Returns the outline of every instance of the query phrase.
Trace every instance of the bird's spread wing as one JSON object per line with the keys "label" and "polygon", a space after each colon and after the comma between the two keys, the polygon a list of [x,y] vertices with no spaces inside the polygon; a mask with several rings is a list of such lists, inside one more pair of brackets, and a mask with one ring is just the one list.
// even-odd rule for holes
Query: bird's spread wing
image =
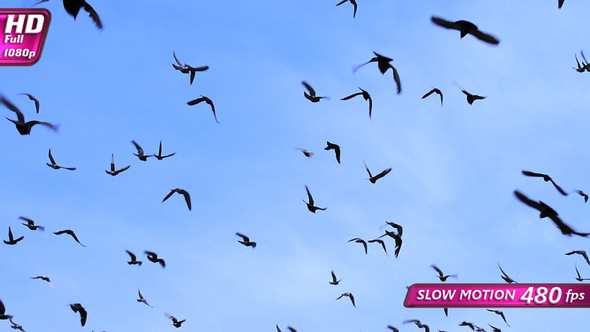
{"label": "bird's spread wing", "polygon": [[97,13],[93,8],[93,7],[89,5],[85,0],[83,6],[83,7],[85,11],[89,13],[89,15],[94,22],[98,28],[98,29],[102,29],[103,27],[102,23]]}

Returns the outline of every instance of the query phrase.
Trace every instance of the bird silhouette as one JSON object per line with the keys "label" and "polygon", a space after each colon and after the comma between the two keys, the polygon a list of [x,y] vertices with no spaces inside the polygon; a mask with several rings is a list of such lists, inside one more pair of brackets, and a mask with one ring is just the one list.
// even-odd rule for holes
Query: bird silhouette
{"label": "bird silhouette", "polygon": [[316,92],[315,91],[307,82],[303,81],[301,83],[303,84],[308,91],[309,92],[304,92],[304,97],[314,103],[316,103],[320,101],[322,99],[327,98],[329,98],[324,96],[322,97],[316,96]]}
{"label": "bird silhouette", "polygon": [[69,235],[77,242],[81,245],[81,246],[86,247],[85,245],[80,242],[75,234],[72,230],[66,229],[67,230],[63,230],[56,232],[54,232],[55,235],[59,235],[64,234],[64,233]]}
{"label": "bird silhouette", "polygon": [[306,157],[311,158],[314,154],[314,153],[302,148],[294,148],[297,150],[301,151]]}
{"label": "bird silhouette", "polygon": [[6,315],[5,310],[6,312],[5,306],[2,301],[1,299],[0,301],[0,320],[4,320],[9,319],[13,317],[12,315]]}
{"label": "bird silhouette", "polygon": [[160,141],[158,153],[158,155],[155,155],[153,156],[157,158],[155,159],[161,160],[165,158],[171,157],[171,156],[175,155],[176,152],[166,155],[162,155],[162,141]]}
{"label": "bird silhouette", "polygon": [[589,197],[589,196],[582,191],[580,190],[575,190],[576,194],[577,193],[584,198],[584,201],[587,202]]}
{"label": "bird silhouette", "polygon": [[43,276],[40,275],[40,276],[31,277],[31,279],[40,279],[49,283],[50,285],[51,283],[51,281],[49,277]]}
{"label": "bird silhouette", "polygon": [[90,4],[89,4],[84,0],[63,0],[63,5],[67,13],[74,17],[75,20],[81,8],[88,12],[90,17],[94,22],[98,29],[102,30],[103,25],[97,13]]}
{"label": "bird silhouette", "polygon": [[341,280],[342,279],[337,279],[337,278],[334,272],[332,270],[331,273],[332,281],[329,282],[329,284],[334,285],[338,285]]}
{"label": "bird silhouette", "polygon": [[314,200],[307,186],[305,186],[308,197],[308,202],[305,202],[305,200],[303,200],[306,204],[309,211],[315,214],[316,210],[326,210],[326,208],[324,208],[318,207],[314,205]]}
{"label": "bird silhouette", "polygon": [[159,258],[157,254],[153,252],[149,251],[144,251],[144,252],[147,256],[148,260],[154,263],[159,263],[164,269],[165,267],[165,263],[164,259]]}
{"label": "bird silhouette", "polygon": [[492,312],[500,316],[508,326],[510,326],[507,322],[507,321],[503,312],[504,311],[490,309],[486,309],[487,311]]}
{"label": "bird silhouette", "polygon": [[576,273],[577,275],[576,280],[580,282],[584,281],[585,280],[590,280],[590,278],[582,278],[577,268],[577,266],[575,266]]}
{"label": "bird silhouette", "polygon": [[339,164],[340,164],[340,162],[341,150],[339,145],[327,141],[327,147],[324,148],[324,150],[334,150],[336,159]]}
{"label": "bird silhouette", "polygon": [[502,274],[501,276],[503,280],[510,284],[513,283],[517,283],[517,282],[507,275],[498,263],[498,266]]}
{"label": "bird silhouette", "polygon": [[368,251],[368,247],[366,241],[360,238],[354,238],[347,241],[350,242],[354,241],[355,243],[359,243],[363,244],[364,250],[367,255]]}
{"label": "bird silhouette", "polygon": [[26,223],[22,223],[22,225],[23,225],[34,231],[35,230],[40,229],[38,230],[44,231],[44,227],[39,225],[35,225],[35,224],[34,220],[31,219],[26,217],[20,216],[19,219],[28,222]]}
{"label": "bird silhouette", "polygon": [[430,330],[428,325],[421,323],[421,321],[416,319],[411,319],[413,320],[407,320],[403,321],[403,324],[412,323],[413,323],[420,328],[424,328],[426,332],[429,332]]}
{"label": "bird silhouette", "polygon": [[542,177],[545,182],[549,182],[550,181],[554,186],[562,195],[567,196],[568,194],[559,186],[558,186],[550,176],[546,174],[540,173],[531,172],[531,171],[522,170],[522,174],[526,176],[533,177]]}
{"label": "bird silhouette", "polygon": [[438,26],[446,28],[460,31],[461,37],[462,38],[469,34],[470,34],[480,40],[493,45],[498,45],[500,41],[494,36],[490,34],[482,32],[476,25],[468,21],[462,20],[452,22],[436,16],[432,16],[431,21]]}
{"label": "bird silhouette", "polygon": [[58,131],[58,126],[52,124],[48,122],[34,121],[36,120],[26,122],[23,114],[14,104],[4,97],[0,95],[0,103],[4,104],[8,109],[16,113],[17,117],[17,120],[6,118],[10,121],[16,126],[18,132],[22,135],[30,135],[31,130],[34,125],[40,124],[45,126],[55,131]]}
{"label": "bird silhouette", "polygon": [[34,102],[36,110],[36,113],[39,113],[40,105],[40,103],[38,99],[37,99],[32,95],[28,93],[20,93],[24,95],[25,95],[31,100]]}
{"label": "bird silhouette", "polygon": [[214,117],[215,120],[218,124],[219,122],[216,116],[216,114],[215,107],[211,99],[205,96],[201,95],[201,97],[187,102],[188,105],[192,106],[200,103],[204,101],[205,102],[211,107]]}
{"label": "bird silhouette", "polygon": [[374,184],[378,180],[382,178],[389,173],[392,169],[390,168],[388,168],[384,170],[378,174],[374,176],[372,175],[365,162],[365,167],[367,172],[369,175],[369,181]]}
{"label": "bird silhouette", "polygon": [[191,208],[191,202],[190,195],[186,190],[179,188],[173,188],[175,189],[171,189],[170,193],[167,194],[162,201],[163,202],[165,201],[175,193],[181,194],[184,196],[186,204],[190,212]]}
{"label": "bird silhouette", "polygon": [[354,19],[355,17],[357,12],[357,8],[358,6],[356,0],[343,0],[336,5],[337,6],[339,6],[348,1],[349,2],[354,6],[353,17]]}
{"label": "bird silhouette", "polygon": [[173,67],[177,70],[185,74],[190,74],[190,84],[192,85],[193,82],[196,74],[196,72],[200,72],[205,71],[209,69],[209,66],[193,67],[185,63],[181,63],[178,59],[173,51],[173,55],[177,65],[173,64]]}
{"label": "bird silhouette", "polygon": [[355,306],[356,308],[355,301],[354,297],[352,293],[347,292],[342,294],[335,300],[338,300],[345,296],[349,298],[354,308]]}
{"label": "bird silhouette", "polygon": [[138,297],[137,302],[139,302],[143,303],[148,306],[153,308],[147,301],[143,296],[141,293],[141,292],[138,288]]}
{"label": "bird silhouette", "polygon": [[361,67],[369,63],[373,62],[377,62],[378,67],[381,73],[385,74],[388,69],[391,68],[393,73],[394,80],[396,84],[397,88],[397,94],[400,94],[402,90],[400,78],[397,69],[391,65],[392,58],[386,57],[377,53],[374,50],[373,52],[375,56],[365,63],[357,66],[353,69],[353,73],[357,71]]}
{"label": "bird silhouette", "polygon": [[180,320],[171,315],[166,314],[167,317],[171,319],[173,323],[172,325],[176,327],[176,328],[180,328],[182,324],[183,323],[187,320],[186,319]]}
{"label": "bird silhouette", "polygon": [[240,233],[236,233],[236,235],[242,237],[242,240],[239,240],[237,241],[245,246],[255,248],[257,244],[258,243],[250,241],[249,237]]}
{"label": "bird silhouette", "polygon": [[52,155],[51,149],[49,149],[48,155],[50,162],[51,163],[46,163],[46,165],[56,170],[59,169],[63,169],[70,170],[72,171],[77,169],[74,167],[64,167],[57,164],[56,163]]}
{"label": "bird silhouette", "polygon": [[87,318],[87,312],[83,306],[79,303],[74,303],[76,304],[70,304],[70,308],[75,312],[80,314],[81,324],[83,326],[85,326]]}
{"label": "bird silhouette", "polygon": [[368,100],[369,104],[369,118],[371,118],[372,112],[372,99],[369,93],[365,90],[359,87],[359,89],[362,91],[350,95],[343,98],[340,100],[348,100],[357,96],[361,96],[365,99],[363,100]]}
{"label": "bird silhouette", "polygon": [[385,229],[385,234],[384,234],[378,237],[380,238],[386,236],[388,236],[394,239],[395,241],[395,249],[394,254],[396,258],[398,257],[400,250],[401,252],[401,247],[403,242],[402,240],[401,233],[396,233],[386,230]]}
{"label": "bird silhouette", "polygon": [[130,257],[131,260],[127,262],[130,265],[137,265],[141,266],[142,265],[142,261],[137,261],[137,259],[136,255],[128,250],[126,250],[126,252]]}
{"label": "bird silhouette", "polygon": [[590,261],[587,254],[585,250],[575,250],[567,253],[565,253],[565,255],[569,255],[578,254],[584,257],[584,258],[588,264],[589,265],[590,265]]}
{"label": "bird silhouette", "polygon": [[147,161],[147,158],[152,157],[152,155],[146,155],[145,156],[144,151],[140,145],[133,140],[131,142],[135,147],[137,149],[137,153],[134,153],[134,155],[138,157],[139,160],[143,161]]}
{"label": "bird silhouette", "polygon": [[9,318],[9,320],[11,324],[11,328],[17,330],[17,329],[21,331],[25,332],[24,328],[20,325],[16,323],[11,319],[13,318]]}
{"label": "bird silhouette", "polygon": [[386,221],[386,224],[396,229],[397,230],[397,234],[401,237],[403,233],[403,227],[400,225],[394,222]]}
{"label": "bird silhouette", "polygon": [[25,237],[23,236],[15,239],[13,236],[10,226],[9,227],[8,236],[9,240],[8,241],[4,240],[3,241],[5,244],[10,245],[14,245],[20,241]]}
{"label": "bird silhouette", "polygon": [[125,171],[130,168],[130,165],[128,165],[122,168],[117,170],[115,166],[114,155],[113,153],[112,156],[110,166],[110,171],[106,170],[104,171],[108,174],[112,176],[115,176]]}
{"label": "bird silhouette", "polygon": [[486,98],[487,97],[472,94],[466,91],[458,82],[454,81],[453,83],[460,88],[465,95],[466,95],[467,101],[471,106],[475,100],[481,100]]}
{"label": "bird silhouette", "polygon": [[439,278],[441,282],[445,282],[449,277],[452,277],[457,278],[457,275],[444,275],[444,274],[441,269],[436,266],[437,265],[432,264],[431,267],[437,271],[439,275],[438,278]]}
{"label": "bird silhouette", "polygon": [[460,323],[459,326],[467,326],[471,328],[473,330],[475,330],[475,327],[473,323],[464,321]]}
{"label": "bird silhouette", "polygon": [[424,99],[431,95],[431,94],[435,93],[439,95],[440,96],[441,106],[443,105],[443,94],[440,89],[436,88],[432,88],[432,90],[431,90],[422,96],[422,99]]}
{"label": "bird silhouette", "polygon": [[574,69],[578,72],[582,73],[586,71],[590,72],[590,64],[586,59],[584,55],[583,50],[581,50],[582,63],[580,65],[580,62],[577,57],[577,55],[575,55],[575,59],[577,64],[577,67],[571,67]]}
{"label": "bird silhouette", "polygon": [[375,243],[375,242],[380,244],[385,252],[386,254],[387,255],[388,255],[385,243],[383,240],[379,239],[373,239],[366,241],[369,243]]}

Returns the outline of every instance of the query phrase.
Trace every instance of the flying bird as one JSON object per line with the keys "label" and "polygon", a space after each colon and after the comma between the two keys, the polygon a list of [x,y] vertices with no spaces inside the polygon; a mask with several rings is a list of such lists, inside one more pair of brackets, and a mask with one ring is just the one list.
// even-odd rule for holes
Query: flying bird
{"label": "flying bird", "polygon": [[580,282],[584,281],[585,280],[590,280],[590,278],[582,278],[577,268],[577,266],[575,266],[576,273],[577,275],[576,280]]}
{"label": "flying bird", "polygon": [[81,324],[83,326],[85,325],[87,318],[87,312],[83,306],[79,303],[74,303],[76,304],[70,304],[70,308],[75,312],[80,314]]}
{"label": "flying bird", "polygon": [[336,5],[337,6],[339,6],[348,1],[349,2],[354,6],[353,18],[355,18],[357,10],[357,4],[356,0],[343,0]]}
{"label": "flying bird", "polygon": [[31,277],[31,279],[40,279],[47,282],[51,284],[51,281],[49,277],[43,276],[39,275],[41,276]]}
{"label": "flying bird", "polygon": [[397,230],[397,234],[401,237],[403,233],[403,227],[400,225],[394,222],[386,221],[386,224],[396,229]]}
{"label": "flying bird", "polygon": [[363,244],[364,250],[367,255],[368,249],[368,247],[366,241],[360,238],[354,238],[347,241],[350,242],[354,241],[355,243],[359,243]]}
{"label": "flying bird", "polygon": [[139,299],[137,299],[137,302],[139,302],[143,303],[148,306],[153,308],[147,301],[143,296],[140,291],[139,289],[138,292]]}
{"label": "flying bird", "polygon": [[117,170],[115,166],[114,158],[114,154],[112,154],[112,156],[110,166],[110,171],[106,170],[104,171],[108,174],[112,176],[115,176],[122,172],[123,172],[130,168],[130,165],[128,165],[122,168]]}
{"label": "flying bird", "polygon": [[338,285],[341,280],[341,279],[338,280],[334,272],[332,271],[331,270],[332,281],[329,282],[329,284],[334,285]]}
{"label": "flying bird", "polygon": [[175,152],[171,154],[166,155],[162,155],[162,141],[160,141],[159,149],[158,154],[153,156],[157,158],[155,159],[161,160],[165,158],[171,157],[171,156],[175,155],[176,152]]}
{"label": "flying bird", "polygon": [[383,75],[390,67],[392,69],[394,80],[397,86],[397,94],[401,94],[401,83],[399,75],[397,69],[391,65],[392,58],[386,57],[377,53],[373,51],[375,56],[365,63],[357,66],[353,69],[353,73],[361,67],[369,63],[373,62],[377,62],[378,68]]}
{"label": "flying bird", "polygon": [[432,88],[432,90],[431,90],[422,96],[422,99],[424,99],[431,95],[431,94],[435,93],[439,95],[440,96],[441,106],[443,105],[443,94],[440,89],[436,88]]}
{"label": "flying bird", "polygon": [[584,198],[584,201],[587,202],[589,197],[589,196],[582,191],[580,190],[578,190],[574,191]]}
{"label": "flying bird", "polygon": [[151,157],[153,155],[146,155],[145,156],[144,151],[140,145],[133,140],[131,142],[135,147],[137,149],[137,153],[134,153],[134,155],[138,157],[139,160],[143,161],[147,161],[147,158]]}
{"label": "flying bird", "polygon": [[353,306],[356,307],[354,297],[352,293],[347,292],[342,294],[335,300],[338,300],[343,297],[345,297],[343,296],[349,297],[350,300]]}
{"label": "flying bird", "polygon": [[583,60],[581,64],[577,57],[577,55],[575,55],[576,62],[577,64],[577,68],[575,67],[571,67],[574,69],[578,72],[582,73],[586,71],[589,71],[590,73],[590,65],[586,59],[584,55],[583,50],[581,50],[581,55]]}
{"label": "flying bird", "polygon": [[374,239],[366,241],[369,243],[373,243],[377,242],[377,243],[381,244],[382,247],[386,254],[388,255],[385,243],[383,240],[379,239]]}
{"label": "flying bird", "polygon": [[46,163],[46,165],[56,170],[58,169],[75,170],[77,169],[74,167],[64,167],[57,164],[56,163],[52,155],[51,150],[50,148],[48,154],[48,155],[50,162],[51,163]]}
{"label": "flying bird", "polygon": [[463,321],[463,322],[458,325],[461,326],[467,326],[471,328],[473,330],[475,330],[474,324],[470,322]]}
{"label": "flying bird", "polygon": [[10,226],[9,227],[8,235],[9,239],[8,241],[4,240],[2,241],[6,244],[10,245],[14,245],[20,241],[25,237],[23,236],[22,236],[18,238],[14,239]]}
{"label": "flying bird", "polygon": [[365,167],[367,172],[369,175],[369,181],[374,184],[378,180],[380,179],[389,173],[392,169],[390,168],[388,168],[384,170],[378,174],[374,176],[372,175],[365,162]]}
{"label": "flying bird", "polygon": [[465,37],[468,33],[480,40],[493,45],[498,45],[500,41],[494,36],[490,34],[482,32],[476,25],[468,21],[462,20],[452,22],[436,16],[432,16],[431,21],[435,24],[441,27],[460,31],[461,38]]}
{"label": "flying bird", "polygon": [[28,223],[22,223],[22,225],[23,225],[34,231],[35,230],[40,229],[38,230],[44,231],[44,227],[39,225],[35,225],[35,222],[31,219],[26,217],[20,216],[19,219],[20,219],[27,222]]}
{"label": "flying bird", "polygon": [[173,188],[175,189],[171,189],[170,193],[167,194],[162,201],[163,202],[165,201],[175,193],[181,194],[184,196],[186,204],[190,212],[191,208],[191,201],[189,193],[185,190],[180,188]]}
{"label": "flying bird", "polygon": [[172,325],[176,327],[176,328],[180,328],[182,324],[183,323],[187,320],[186,319],[180,320],[171,315],[166,314],[167,317],[171,319],[173,323]]}
{"label": "flying bird", "polygon": [[487,311],[492,312],[500,316],[508,326],[510,326],[507,322],[507,321],[503,312],[504,311],[490,309],[486,309]]}
{"label": "flying bird", "polygon": [[309,92],[304,92],[304,97],[314,103],[316,103],[320,101],[322,99],[327,98],[329,98],[324,96],[322,97],[316,96],[316,92],[315,91],[307,82],[303,81],[301,83],[303,84],[308,91]]}
{"label": "flying bird", "polygon": [[37,99],[32,95],[28,93],[20,93],[26,95],[28,98],[34,102],[36,110],[36,113],[39,113],[40,105],[40,103],[38,99]]}
{"label": "flying bird", "polygon": [[165,267],[165,261],[162,259],[160,257],[159,259],[157,254],[153,252],[149,251],[144,251],[144,252],[147,256],[148,260],[154,263],[159,263],[164,269]]}
{"label": "flying bird", "polygon": [[314,153],[302,148],[294,148],[297,150],[301,151],[306,157],[311,158],[314,154]]}
{"label": "flying bird", "polygon": [[582,255],[588,264],[590,265],[590,261],[587,254],[585,250],[575,250],[564,254],[566,255],[570,255],[577,254]]}
{"label": "flying bird", "polygon": [[63,230],[56,232],[54,232],[55,235],[68,234],[77,242],[81,245],[81,246],[86,247],[85,245],[80,242],[75,234],[72,230],[66,229],[67,230]]}
{"label": "flying bird", "polygon": [[401,233],[396,233],[386,230],[385,229],[385,234],[384,234],[378,237],[380,238],[386,236],[388,236],[394,239],[395,241],[395,249],[394,254],[397,259],[398,256],[403,242],[402,240]]}
{"label": "flying bird", "polygon": [[255,248],[257,244],[258,243],[250,241],[249,237],[240,233],[236,233],[236,235],[242,237],[242,240],[239,240],[237,241],[245,246]]}
{"label": "flying bird", "polygon": [[127,262],[130,265],[137,265],[141,266],[142,265],[142,261],[137,261],[137,259],[136,255],[128,250],[126,250],[126,252],[130,257],[131,260]]}
{"label": "flying bird", "polygon": [[181,63],[178,59],[173,51],[173,55],[177,65],[173,64],[173,67],[177,70],[185,74],[190,74],[190,84],[192,85],[193,82],[196,74],[196,72],[200,72],[208,70],[209,66],[193,67],[185,63]]}
{"label": "flying bird", "polygon": [[219,122],[217,119],[216,114],[215,107],[211,99],[205,96],[201,95],[201,97],[187,102],[188,105],[192,106],[200,103],[204,101],[205,102],[211,107],[214,117],[215,120],[218,124]]}
{"label": "flying bird", "polygon": [[506,274],[498,263],[498,266],[500,270],[502,273],[502,279],[506,281],[506,282],[510,284],[513,283],[518,283]]}
{"label": "flying bird", "polygon": [[359,87],[359,89],[362,91],[350,95],[343,98],[340,100],[348,100],[357,96],[361,96],[365,99],[363,100],[368,100],[369,104],[369,118],[371,118],[372,112],[372,99],[369,93],[365,90]]}
{"label": "flying bird", "polygon": [[490,324],[487,324],[493,329],[492,332],[502,332],[501,329],[498,328]]}
{"label": "flying bird", "polygon": [[433,264],[430,266],[437,271],[439,275],[438,278],[439,278],[441,282],[445,282],[449,277],[452,277],[457,278],[457,275],[444,275],[444,274],[441,269],[436,266]]}
{"label": "flying bird", "polygon": [[549,175],[541,173],[537,173],[529,171],[523,170],[522,173],[523,175],[531,177],[542,177],[545,182],[549,182],[550,181],[554,186],[562,195],[567,196],[568,194],[560,187],[559,187]]}
{"label": "flying bird", "polygon": [[98,15],[91,5],[90,5],[84,0],[63,0],[63,5],[67,13],[74,17],[75,20],[81,8],[88,12],[90,17],[94,22],[98,29],[102,30],[103,25]]}
{"label": "flying bird", "polygon": [[314,205],[314,200],[307,186],[305,186],[308,197],[308,202],[305,202],[305,200],[303,200],[306,204],[309,211],[315,214],[316,210],[326,210],[326,208],[324,208],[318,207]]}
{"label": "flying bird", "polygon": [[35,121],[30,121],[26,122],[23,113],[13,104],[9,100],[2,96],[0,98],[0,103],[4,104],[8,109],[16,113],[17,117],[17,120],[6,118],[10,121],[16,126],[18,132],[22,135],[29,135],[33,126],[40,124],[45,126],[55,131],[59,130],[57,126],[47,122]]}
{"label": "flying bird", "polygon": [[13,318],[9,318],[11,324],[11,328],[16,330],[17,329],[21,331],[25,332],[24,328],[20,325],[16,323],[11,319]]}
{"label": "flying bird", "polygon": [[410,320],[407,320],[403,321],[403,324],[409,323],[413,323],[420,328],[424,328],[426,332],[428,332],[430,331],[429,326],[420,322],[420,320],[414,319]]}
{"label": "flying bird", "polygon": [[334,150],[336,159],[339,164],[340,164],[340,157],[341,153],[340,146],[331,142],[327,141],[327,147],[326,147],[323,149],[327,151],[330,150]]}

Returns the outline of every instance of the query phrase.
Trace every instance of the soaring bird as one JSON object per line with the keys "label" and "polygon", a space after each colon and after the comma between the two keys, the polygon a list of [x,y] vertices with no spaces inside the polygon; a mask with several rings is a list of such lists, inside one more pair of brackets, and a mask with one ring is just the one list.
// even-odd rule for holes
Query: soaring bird
{"label": "soaring bird", "polygon": [[34,102],[36,110],[36,113],[39,113],[40,105],[40,103],[38,99],[37,99],[32,95],[28,93],[20,93],[26,95],[28,98]]}
{"label": "soaring bird", "polygon": [[56,170],[58,169],[75,170],[77,169],[74,167],[64,167],[56,164],[51,152],[51,149],[49,149],[48,155],[50,162],[51,163],[46,163],[46,165]]}
{"label": "soaring bird", "polygon": [[445,282],[449,277],[452,277],[457,278],[457,275],[444,275],[444,274],[441,269],[436,266],[437,265],[432,264],[431,267],[437,271],[439,275],[438,278],[439,278],[441,282]]}
{"label": "soaring bird", "polygon": [[94,22],[98,29],[102,30],[103,26],[101,21],[98,15],[94,9],[84,0],[63,0],[63,5],[67,13],[74,17],[75,20],[81,8],[90,14],[89,15]]}
{"label": "soaring bird", "polygon": [[386,254],[387,255],[388,255],[385,243],[383,240],[379,239],[372,239],[367,241],[369,243],[373,243],[377,242],[377,243],[381,244],[382,247]]}
{"label": "soaring bird", "polygon": [[504,311],[490,309],[486,309],[487,311],[492,312],[500,316],[508,326],[510,326],[507,322],[507,321],[503,312]]}
{"label": "soaring bird", "polygon": [[74,303],[76,304],[70,304],[70,308],[75,312],[80,314],[81,324],[83,326],[85,325],[87,318],[87,312],[83,306],[79,303]]}
{"label": "soaring bird", "polygon": [[435,93],[439,95],[440,96],[441,106],[443,105],[443,94],[440,89],[436,88],[432,88],[432,90],[431,90],[422,96],[422,99],[424,99],[431,95],[431,94]]}
{"label": "soaring bird", "polygon": [[47,282],[47,283],[51,284],[51,281],[49,277],[43,276],[40,275],[40,276],[31,277],[31,279],[40,279]]}
{"label": "soaring bird", "polygon": [[575,266],[576,273],[577,275],[576,280],[580,282],[584,281],[585,280],[590,280],[590,278],[582,278],[577,268],[577,266]]}
{"label": "soaring bird", "polygon": [[332,281],[329,282],[329,284],[334,285],[338,285],[341,280],[342,279],[337,279],[337,278],[334,272],[332,270],[331,273]]}
{"label": "soaring bird", "polygon": [[165,315],[172,320],[173,324],[176,328],[180,328],[183,322],[184,323],[186,320],[187,319],[179,320],[173,316],[168,314]]}
{"label": "soaring bird", "polygon": [[354,238],[347,241],[350,242],[354,241],[356,243],[361,243],[363,245],[365,253],[367,254],[368,252],[368,247],[366,241],[360,238]]}
{"label": "soaring bird", "polygon": [[380,179],[389,173],[392,169],[390,168],[388,168],[384,170],[378,174],[374,176],[372,175],[365,162],[365,167],[367,172],[369,175],[369,181],[374,184],[378,180]]}
{"label": "soaring bird", "polygon": [[218,124],[219,122],[216,116],[216,114],[215,107],[211,99],[205,96],[201,95],[201,97],[187,102],[188,105],[192,106],[200,103],[204,101],[205,102],[211,107],[214,117],[215,120]]}
{"label": "soaring bird", "polygon": [[356,307],[354,297],[352,293],[347,292],[342,294],[335,300],[338,300],[343,297],[345,297],[343,296],[349,297],[350,300],[353,306]]}
{"label": "soaring bird", "polygon": [[305,186],[308,197],[308,202],[305,202],[305,200],[303,200],[306,204],[309,211],[315,214],[316,210],[326,210],[326,208],[321,208],[314,205],[314,200],[307,186]]}
{"label": "soaring bird", "polygon": [[245,246],[255,248],[257,244],[258,243],[250,241],[249,237],[240,233],[236,233],[236,235],[242,237],[242,240],[239,240],[237,241]]}
{"label": "soaring bird", "polygon": [[9,100],[2,96],[0,96],[0,103],[4,104],[8,109],[16,113],[17,117],[17,120],[6,118],[10,121],[15,124],[18,132],[22,135],[29,135],[33,126],[40,124],[45,126],[55,131],[59,130],[57,126],[47,122],[35,121],[30,121],[26,122],[23,113],[13,104]]}
{"label": "soaring bird", "polygon": [[159,263],[164,269],[165,267],[165,263],[164,259],[159,258],[157,254],[153,252],[149,251],[144,251],[144,252],[147,256],[148,260],[154,263]]}
{"label": "soaring bird", "polygon": [[558,186],[550,176],[546,174],[533,172],[524,170],[522,172],[523,175],[531,177],[542,177],[545,182],[549,182],[550,181],[554,186],[562,195],[567,196],[568,194],[559,186]]}
{"label": "soaring bird", "polygon": [[339,164],[340,164],[340,159],[341,153],[340,146],[331,142],[327,141],[327,147],[324,148],[324,150],[334,150],[336,159]]}
{"label": "soaring bird", "polygon": [[141,266],[142,265],[142,261],[137,261],[137,259],[136,255],[128,250],[126,250],[126,252],[130,257],[131,260],[127,262],[130,265],[137,265]]}
{"label": "soaring bird", "polygon": [[348,1],[349,2],[354,6],[353,17],[354,18],[355,18],[357,10],[358,5],[357,4],[356,0],[343,0],[336,5],[337,6],[339,6],[344,3]]}
{"label": "soaring bird", "polygon": [[342,98],[341,100],[347,100],[355,97],[360,95],[361,96],[365,99],[363,100],[368,100],[369,104],[369,118],[371,118],[372,112],[372,99],[369,93],[365,90],[359,87],[359,88],[361,91]]}
{"label": "soaring bird", "polygon": [[501,276],[503,280],[510,284],[513,283],[518,283],[506,274],[498,263],[498,266],[502,274],[502,276]]}
{"label": "soaring bird", "polygon": [[171,157],[171,156],[175,155],[176,152],[166,155],[162,155],[162,141],[160,141],[158,153],[158,155],[155,155],[153,156],[157,158],[155,159],[161,160],[165,158]]}
{"label": "soaring bird", "polygon": [[138,297],[137,302],[139,302],[143,303],[148,306],[153,308],[142,295],[140,290],[138,290]]}
{"label": "soaring bird", "polygon": [[394,80],[397,86],[397,94],[401,94],[401,83],[399,75],[397,69],[391,65],[392,58],[386,57],[377,53],[374,50],[373,52],[375,56],[365,63],[357,66],[353,69],[353,73],[361,67],[369,63],[373,62],[377,62],[378,68],[383,75],[390,67],[392,69],[393,73]]}
{"label": "soaring bird", "polygon": [[580,190],[575,190],[576,194],[577,193],[584,198],[584,201],[587,202],[589,197],[587,194]]}
{"label": "soaring bird", "polygon": [[459,30],[462,38],[469,34],[473,35],[475,37],[480,40],[493,45],[498,45],[500,41],[494,36],[490,34],[482,32],[476,25],[468,21],[462,20],[452,22],[436,16],[432,16],[431,21],[438,26],[443,27],[449,29]]}
{"label": "soaring bird", "polygon": [[411,319],[413,320],[407,320],[403,321],[403,324],[409,323],[413,323],[420,328],[424,328],[426,332],[429,332],[430,330],[428,325],[421,323],[421,321],[416,319]]}
{"label": "soaring bird", "polygon": [[316,103],[320,101],[322,99],[327,98],[329,98],[324,96],[322,97],[316,96],[316,94],[315,90],[305,81],[300,82],[303,84],[308,91],[309,92],[304,92],[304,97],[314,103]]}
{"label": "soaring bird", "polygon": [[14,239],[10,226],[9,227],[8,235],[9,239],[8,241],[4,240],[2,241],[6,244],[10,245],[14,245],[20,241],[25,237],[23,236],[22,236],[18,238]]}
{"label": "soaring bird", "polygon": [[306,157],[311,158],[314,154],[314,153],[305,149],[301,148],[294,148],[297,150],[301,151]]}
{"label": "soaring bird", "polygon": [[11,324],[11,328],[15,329],[15,330],[19,329],[18,330],[25,332],[24,328],[20,325],[16,323],[11,319],[13,318],[9,318]]}
{"label": "soaring bird", "polygon": [[63,230],[56,232],[54,232],[55,235],[68,234],[77,242],[81,245],[81,246],[86,247],[85,245],[80,242],[75,234],[72,230],[66,229],[67,230]]}
{"label": "soaring bird", "polygon": [[181,194],[184,196],[188,209],[191,210],[191,202],[190,195],[186,190],[179,188],[173,188],[175,189],[171,189],[170,193],[167,194],[162,201],[163,202],[165,201],[175,193]]}
{"label": "soaring bird", "polygon": [[577,254],[582,255],[588,264],[590,265],[590,261],[587,254],[585,250],[575,250],[564,254],[566,255],[570,255]]}
{"label": "soaring bird", "polygon": [[137,153],[134,153],[134,155],[138,157],[139,160],[143,161],[147,161],[147,158],[151,157],[153,155],[146,155],[145,156],[144,151],[140,145],[133,140],[131,142],[135,147],[137,149]]}
{"label": "soaring bird", "polygon": [[173,67],[177,70],[185,74],[190,74],[190,84],[192,85],[193,82],[196,74],[196,72],[200,72],[208,70],[209,66],[193,67],[185,63],[181,63],[178,59],[173,51],[173,55],[177,65],[173,64]]}
{"label": "soaring bird", "polygon": [[464,321],[458,325],[461,326],[467,326],[471,328],[473,330],[475,330],[475,327],[473,323]]}
{"label": "soaring bird", "polygon": [[128,165],[120,169],[116,169],[114,159],[114,154],[112,154],[112,156],[110,166],[110,171],[106,170],[104,171],[108,174],[112,176],[115,176],[122,172],[123,172],[130,168],[130,165]]}
{"label": "soaring bird", "polygon": [[34,231],[35,230],[40,229],[38,230],[44,231],[44,227],[39,225],[35,225],[35,222],[31,219],[26,217],[20,216],[19,219],[20,219],[27,222],[28,223],[22,223],[22,225],[23,225]]}

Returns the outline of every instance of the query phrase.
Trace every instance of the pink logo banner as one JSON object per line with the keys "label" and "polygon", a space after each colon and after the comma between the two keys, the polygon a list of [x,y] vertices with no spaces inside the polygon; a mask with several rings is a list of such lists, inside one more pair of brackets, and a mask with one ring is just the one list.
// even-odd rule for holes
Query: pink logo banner
{"label": "pink logo banner", "polygon": [[0,65],[21,66],[29,66],[35,64],[40,58],[48,31],[51,15],[47,9],[12,9],[0,8]]}
{"label": "pink logo banner", "polygon": [[404,303],[405,307],[438,307],[442,308],[461,307],[549,307],[590,308],[590,284],[468,284],[437,284],[413,284],[409,289]]}

